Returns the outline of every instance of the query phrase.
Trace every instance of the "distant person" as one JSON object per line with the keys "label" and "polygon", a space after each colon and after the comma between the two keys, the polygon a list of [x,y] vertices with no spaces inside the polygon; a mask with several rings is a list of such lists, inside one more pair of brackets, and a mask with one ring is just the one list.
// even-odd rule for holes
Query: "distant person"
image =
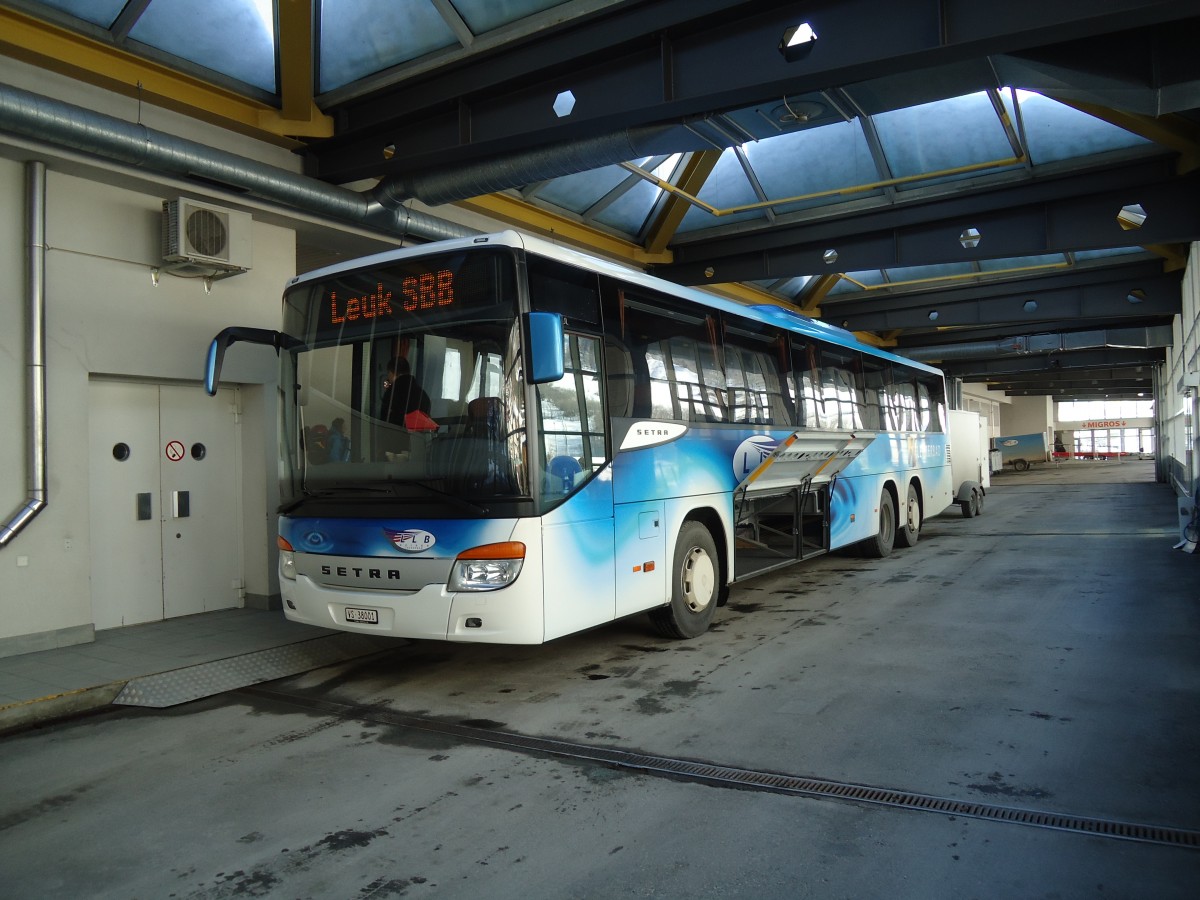
{"label": "distant person", "polygon": [[329,461],[334,462],[348,462],[350,458],[350,444],[348,436],[344,432],[344,419],[339,417],[332,421],[329,434],[327,438],[329,453]]}

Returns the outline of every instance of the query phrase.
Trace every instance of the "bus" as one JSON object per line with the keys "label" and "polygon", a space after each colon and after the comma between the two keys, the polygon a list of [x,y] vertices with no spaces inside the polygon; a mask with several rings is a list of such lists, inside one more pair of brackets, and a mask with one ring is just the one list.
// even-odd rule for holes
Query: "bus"
{"label": "bus", "polygon": [[849,332],[774,305],[744,305],[508,230],[395,250],[296,276],[284,288],[282,330],[228,327],[213,339],[205,362],[206,390],[215,394],[226,349],[237,340],[269,345],[279,354],[280,503],[278,572],[284,613],[291,621],[352,632],[435,640],[537,644],[644,612],[664,636],[687,639],[704,634],[733,583],[844,547],[878,558],[917,542],[923,522],[952,503],[945,382],[940,371],[860,342]]}

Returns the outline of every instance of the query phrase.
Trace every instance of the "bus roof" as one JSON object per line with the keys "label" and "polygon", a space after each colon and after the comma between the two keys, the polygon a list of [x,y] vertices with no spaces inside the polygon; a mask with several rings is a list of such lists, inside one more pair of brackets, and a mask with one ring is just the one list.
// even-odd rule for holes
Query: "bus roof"
{"label": "bus roof", "polygon": [[784,307],[767,304],[743,304],[698,288],[693,288],[664,280],[617,262],[559,245],[545,239],[510,230],[471,236],[387,251],[329,266],[296,276],[287,283],[288,288],[310,281],[365,267],[382,265],[435,252],[440,253],[481,246],[504,246],[522,249],[540,256],[572,264],[707,307],[778,327],[819,340],[858,350],[914,368],[941,375],[938,369],[860,341],[849,331]]}

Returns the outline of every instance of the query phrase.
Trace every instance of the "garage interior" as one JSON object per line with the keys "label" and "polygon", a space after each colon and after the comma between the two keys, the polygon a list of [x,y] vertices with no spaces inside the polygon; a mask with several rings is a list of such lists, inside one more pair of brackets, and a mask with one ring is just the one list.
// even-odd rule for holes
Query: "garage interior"
{"label": "garage interior", "polygon": [[[670,647],[633,619],[540,649],[397,645],[310,630],[253,604],[123,628],[27,610],[60,602],[57,584],[31,601],[26,572],[42,563],[33,541],[93,581],[56,509],[59,450],[71,425],[50,423],[48,440],[15,399],[0,514],[0,601],[30,622],[0,638],[0,771],[19,789],[0,809],[8,833],[0,873],[24,895],[79,896],[107,863],[91,850],[55,872],[47,847],[89,838],[118,800],[91,797],[60,819],[38,813],[53,796],[84,796],[73,746],[102,748],[105,772],[118,770],[124,733],[159,748],[128,837],[114,839],[111,881],[95,895],[155,894],[190,866],[189,896],[415,893],[432,876],[448,895],[551,896],[1187,896],[1200,870],[1200,801],[1194,556],[1172,549],[1194,508],[1198,333],[1195,274],[1200,261],[1200,17],[1193,2],[1133,0],[985,5],[957,0],[827,0],[803,3],[678,0],[226,1],[0,1],[0,159],[108,189],[191,198],[277,228],[293,274],[394,247],[514,227],[745,303],[772,303],[852,329],[862,340],[935,366],[1000,432],[1011,404],[1154,400],[1152,458],[1061,462],[996,476],[983,517],[939,516],[908,555],[870,565],[836,555],[737,586],[705,647]],[[249,730],[230,754],[309,741],[313,760],[363,752],[363,766],[406,765],[423,783],[410,805],[445,800],[437,817],[408,825],[378,797],[365,801],[360,823],[303,828],[291,800],[271,800],[262,768],[231,762],[246,796],[179,773],[162,729],[187,713],[147,711],[182,702],[208,735]],[[277,854],[353,830],[364,838],[340,887]],[[187,787],[214,791],[183,832],[194,849],[160,847],[147,837]],[[190,386],[203,346],[187,369],[82,364],[84,377],[150,379]],[[191,273],[200,301],[247,282],[234,266],[193,273],[154,271],[154,283]],[[331,776],[327,815],[355,816],[345,800],[363,789],[344,773]],[[188,312],[181,341],[232,323],[201,303]],[[263,540],[260,588],[243,574],[243,595],[270,596],[274,558]],[[747,773],[732,791],[686,762]],[[706,850],[714,821],[731,856],[716,867]],[[23,380],[25,345],[15,338],[0,351]],[[0,233],[17,265],[26,241],[14,225]],[[486,812],[470,807],[463,785],[487,784]],[[270,522],[270,489],[242,514]],[[265,317],[278,310],[278,281],[256,302]],[[514,835],[499,812],[526,802]],[[440,859],[427,834],[441,835],[457,861]],[[270,803],[285,804],[282,824],[264,824]],[[506,747],[476,730],[533,740]],[[41,757],[61,766],[43,779],[31,766]],[[114,773],[115,797],[141,789]],[[67,389],[51,378],[48,415]],[[84,354],[52,334],[51,352]],[[262,831],[271,847],[237,839]],[[224,752],[197,737],[197,754]]]}

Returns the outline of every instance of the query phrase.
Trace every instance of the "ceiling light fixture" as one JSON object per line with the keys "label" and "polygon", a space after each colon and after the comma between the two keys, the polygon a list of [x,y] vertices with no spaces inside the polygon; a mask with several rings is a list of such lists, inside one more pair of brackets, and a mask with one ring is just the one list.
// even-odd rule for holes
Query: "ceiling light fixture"
{"label": "ceiling light fixture", "polygon": [[822,256],[823,262],[828,265],[835,263],[838,259],[839,255],[836,250],[833,249],[825,250]]}
{"label": "ceiling light fixture", "polygon": [[1023,305],[1024,311],[1029,312],[1033,312],[1038,309],[1038,305],[1037,301],[1033,300],[1027,300]]}
{"label": "ceiling light fixture", "polygon": [[938,319],[940,313],[936,310],[932,310],[928,313],[928,317],[930,321],[934,321]]}
{"label": "ceiling light fixture", "polygon": [[817,34],[810,24],[806,22],[788,28],[784,33],[779,45],[780,52],[788,62],[794,62],[804,58],[811,52],[817,40]]}
{"label": "ceiling light fixture", "polygon": [[972,249],[978,246],[981,240],[981,234],[974,226],[963,230],[958,239],[961,245],[966,249]]}
{"label": "ceiling light fixture", "polygon": [[1128,293],[1126,299],[1131,304],[1139,304],[1143,302],[1147,299],[1147,293],[1142,289],[1138,288],[1133,290]]}

